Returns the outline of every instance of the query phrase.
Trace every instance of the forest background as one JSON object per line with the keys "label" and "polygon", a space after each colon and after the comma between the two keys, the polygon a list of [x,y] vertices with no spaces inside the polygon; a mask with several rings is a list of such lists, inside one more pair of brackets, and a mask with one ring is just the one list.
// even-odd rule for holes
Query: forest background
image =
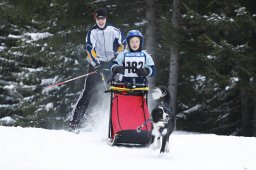
{"label": "forest background", "polygon": [[155,86],[162,85],[169,87],[173,97],[172,105],[177,116],[177,129],[181,130],[230,135],[256,136],[256,49],[256,1],[248,0],[143,0],[136,1],[132,0],[78,0],[74,1],[62,0],[0,0],[0,125],[31,127],[39,127],[51,129],[60,129],[65,127],[72,110],[83,88],[84,79],[77,80],[71,83],[51,89],[44,89],[48,85],[65,80],[87,73],[88,65],[85,60],[86,54],[84,48],[86,32],[95,22],[92,15],[96,8],[103,7],[108,11],[108,21],[118,27],[125,34],[132,29],[139,29],[145,36],[145,49],[152,55],[157,67],[157,75],[152,81]]}

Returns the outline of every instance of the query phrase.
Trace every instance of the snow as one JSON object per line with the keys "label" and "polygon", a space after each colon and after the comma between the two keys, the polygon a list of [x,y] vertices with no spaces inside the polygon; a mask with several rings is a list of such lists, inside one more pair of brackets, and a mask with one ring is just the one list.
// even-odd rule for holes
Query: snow
{"label": "snow", "polygon": [[108,0],[96,0],[91,3],[93,4],[94,3],[105,2]]}
{"label": "snow", "polygon": [[9,33],[8,38],[19,39],[23,40],[21,41],[26,41],[28,43],[34,42],[39,40],[47,38],[52,36],[54,35],[48,32],[36,33],[32,33],[26,32],[28,33],[24,33],[23,35],[14,35],[10,34]]}
{"label": "snow", "polygon": [[55,78],[43,79],[41,81],[41,85],[45,85],[54,84],[57,80],[59,77],[57,76],[53,77]]}
{"label": "snow", "polygon": [[[51,85],[55,83],[59,77],[57,76],[53,77],[55,78],[43,79],[41,81],[41,85],[44,86]],[[55,90],[60,88],[60,86],[53,86],[55,87],[48,88],[44,88],[42,91],[43,94],[48,94],[50,91]]]}
{"label": "snow", "polygon": [[[230,23],[234,22],[234,19],[232,18],[227,17],[223,14],[220,15],[215,13],[212,13],[212,14],[208,16],[209,15],[204,15],[202,16],[205,20],[210,22],[212,23],[216,23],[225,22]],[[186,15],[184,16],[182,17],[189,17]]]}
{"label": "snow", "polygon": [[38,40],[47,38],[53,36],[53,34],[46,32],[42,33],[25,33],[24,35],[31,38],[31,41],[38,41]]}
{"label": "snow", "polygon": [[139,22],[135,22],[134,25],[139,27],[144,25],[149,22],[144,19],[143,21]]}
{"label": "snow", "polygon": [[242,7],[234,11],[237,13],[237,17],[238,16],[246,15],[247,14],[246,9],[245,7]]}
{"label": "snow", "polygon": [[8,108],[13,105],[5,104],[0,104],[0,108]]}
{"label": "snow", "polygon": [[15,87],[12,83],[11,85],[7,85],[2,88],[5,89],[12,90],[16,88],[16,85]]}
{"label": "snow", "polygon": [[240,170],[256,170],[256,165],[255,161],[256,153],[256,138],[227,136],[219,136],[211,134],[196,134],[185,132],[175,132],[170,139],[170,153],[159,157],[158,151],[152,151],[149,147],[141,148],[114,147],[107,145],[102,139],[106,138],[107,129],[103,128],[97,128],[92,131],[82,131],[79,135],[62,130],[50,130],[33,128],[7,127],[0,126],[0,133],[1,137],[0,144],[0,169],[7,170],[81,170],[89,169],[92,170],[144,170],[142,169],[153,170],[169,169],[178,170]]}
{"label": "snow", "polygon": [[1,123],[8,124],[12,124],[16,122],[16,121],[9,116],[7,116],[0,119],[0,125]]}
{"label": "snow", "polygon": [[9,33],[8,38],[19,39],[20,39],[24,36],[17,35],[14,35],[10,34]]}
{"label": "snow", "polygon": [[193,107],[188,109],[188,110],[183,111],[183,113],[187,113],[185,114],[189,113],[194,112],[200,109],[202,106],[201,104],[198,104],[194,106]]}
{"label": "snow", "polygon": [[232,18],[231,17],[229,21],[232,22],[236,21]]}
{"label": "snow", "polygon": [[34,99],[34,96],[27,96],[29,97],[24,97],[22,100],[26,102],[31,101]]}
{"label": "snow", "polygon": [[5,62],[12,63],[16,63],[14,64],[18,63],[14,60],[10,60],[5,58],[0,57],[0,60]]}
{"label": "snow", "polygon": [[21,69],[26,70],[32,73],[35,72],[41,72],[45,70],[41,67],[42,68],[28,68],[24,67]]}
{"label": "snow", "polygon": [[[256,170],[256,165],[255,161],[256,153],[256,138],[228,136],[221,136],[210,134],[198,134],[194,133],[177,131],[171,135],[170,142],[170,153],[165,154],[160,157],[159,150],[155,151],[149,147],[139,148],[109,146],[106,141],[108,130],[108,123],[109,97],[104,96],[105,101],[100,101],[99,106],[94,108],[92,111],[94,117],[92,123],[87,128],[81,129],[80,134],[76,134],[62,130],[51,130],[36,128],[6,127],[0,126],[0,170],[87,170],[144,170],[142,169],[153,170],[169,169],[178,170],[235,170]],[[54,108],[53,103],[48,103],[43,109]],[[45,79],[41,84],[48,84],[49,81]]]}
{"label": "snow", "polygon": [[7,47],[5,46],[0,46],[0,52],[5,50]]}
{"label": "snow", "polygon": [[128,24],[122,24],[122,26],[127,27],[131,26]]}
{"label": "snow", "polygon": [[231,77],[230,80],[232,83],[238,82],[239,81],[239,77]]}
{"label": "snow", "polygon": [[54,105],[53,103],[48,103],[45,107],[45,108],[48,112],[51,108],[52,110]]}
{"label": "snow", "polygon": [[232,50],[237,51],[241,51],[245,49],[246,48],[248,48],[248,45],[246,44],[240,44],[242,45],[237,45],[232,48]]}
{"label": "snow", "polygon": [[207,58],[210,59],[216,59],[217,57],[216,56],[208,55],[207,54]]}
{"label": "snow", "polygon": [[196,81],[202,81],[202,82],[206,81],[206,76],[198,75],[197,74]]}
{"label": "snow", "polygon": [[186,120],[187,115],[193,112],[197,111],[204,106],[201,104],[196,104],[196,105],[190,108],[187,108],[189,107],[184,105],[182,106],[189,109],[186,110],[181,112],[176,115],[176,117],[183,118],[185,118]]}
{"label": "snow", "polygon": [[233,88],[234,86],[235,88],[235,86],[239,80],[239,78],[237,77],[231,77],[229,81],[230,83],[230,85],[225,87],[225,90],[229,90]]}

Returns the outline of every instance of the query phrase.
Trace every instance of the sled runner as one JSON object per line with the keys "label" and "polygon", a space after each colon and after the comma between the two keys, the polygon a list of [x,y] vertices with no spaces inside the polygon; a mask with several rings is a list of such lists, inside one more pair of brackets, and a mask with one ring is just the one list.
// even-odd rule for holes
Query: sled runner
{"label": "sled runner", "polygon": [[149,113],[147,103],[147,96],[148,88],[147,84],[123,83],[112,81],[111,86],[109,92],[111,92],[110,110],[109,125],[109,145],[122,145],[143,146],[149,144],[151,132],[151,124],[148,124],[142,128],[140,132],[137,131],[138,126],[139,126],[144,122],[149,119]]}

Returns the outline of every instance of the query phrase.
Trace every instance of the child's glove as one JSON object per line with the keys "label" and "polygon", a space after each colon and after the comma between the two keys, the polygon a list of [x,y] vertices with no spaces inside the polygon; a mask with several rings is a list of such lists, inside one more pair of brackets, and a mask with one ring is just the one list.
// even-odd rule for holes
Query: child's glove
{"label": "child's glove", "polygon": [[116,73],[123,74],[124,74],[125,68],[122,66],[117,66],[112,69],[113,74],[118,74]]}
{"label": "child's glove", "polygon": [[140,69],[136,69],[136,73],[139,77],[143,77],[148,75],[150,71],[149,68],[138,68]]}

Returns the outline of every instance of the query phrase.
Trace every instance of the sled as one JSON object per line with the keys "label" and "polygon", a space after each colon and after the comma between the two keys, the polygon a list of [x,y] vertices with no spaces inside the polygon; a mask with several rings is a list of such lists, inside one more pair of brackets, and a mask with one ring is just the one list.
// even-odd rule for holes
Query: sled
{"label": "sled", "polygon": [[142,84],[137,84],[114,82],[112,80],[109,92],[111,92],[110,109],[109,123],[108,144],[115,146],[121,145],[124,146],[145,146],[149,144],[151,135],[152,125],[148,124],[138,131],[137,128],[141,125],[147,120],[149,119],[149,114],[147,100],[148,86],[146,83]]}

